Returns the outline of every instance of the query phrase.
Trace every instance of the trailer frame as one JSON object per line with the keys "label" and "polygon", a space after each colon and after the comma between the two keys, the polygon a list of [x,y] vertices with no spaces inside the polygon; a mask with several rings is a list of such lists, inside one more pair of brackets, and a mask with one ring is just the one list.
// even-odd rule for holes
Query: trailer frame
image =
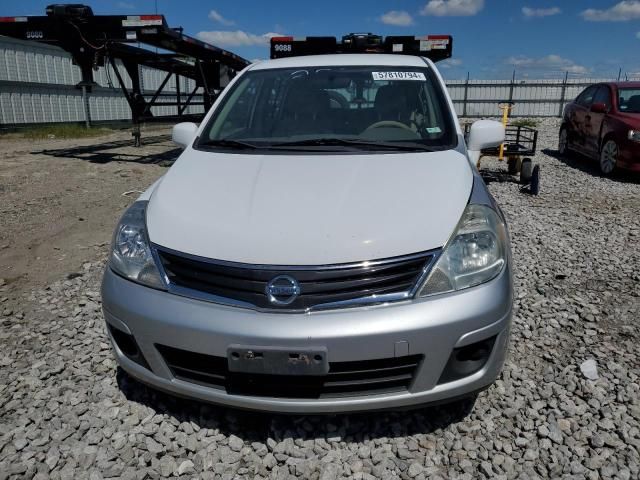
{"label": "trailer frame", "polygon": [[[182,27],[171,28],[163,15],[95,15],[89,6],[77,4],[55,4],[46,7],[46,16],[0,17],[0,35],[58,46],[69,53],[81,72],[81,81],[75,86],[82,90],[86,125],[90,127],[91,121],[88,109],[88,99],[93,87],[97,85],[93,77],[93,71],[100,67],[112,67],[121,90],[131,110],[134,144],[140,146],[140,124],[153,116],[151,109],[155,105],[176,106],[178,119],[182,116],[190,105],[203,105],[206,112],[211,106],[227,82],[239,71],[248,66],[250,62],[233,53],[184,34]],[[154,94],[145,93],[142,88],[140,70],[141,65],[168,73]],[[172,75],[176,80],[176,102],[158,101]],[[195,80],[196,87],[189,92],[183,92],[180,87],[180,76]],[[132,82],[129,89],[116,64],[116,60],[121,61]],[[202,101],[193,100],[201,88]],[[143,48],[132,44],[143,44],[156,49]]]}

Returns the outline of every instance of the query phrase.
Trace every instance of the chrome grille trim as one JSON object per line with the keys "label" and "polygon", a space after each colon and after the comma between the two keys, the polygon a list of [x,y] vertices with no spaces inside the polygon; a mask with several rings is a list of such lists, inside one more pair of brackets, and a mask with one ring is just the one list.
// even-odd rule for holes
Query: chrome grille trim
{"label": "chrome grille trim", "polygon": [[[413,254],[376,260],[324,265],[280,265],[252,264],[212,259],[184,253],[158,245],[152,244],[152,252],[163,279],[169,292],[177,295],[229,306],[274,313],[310,313],[314,311],[322,310],[379,305],[409,300],[413,297],[430,270],[441,253],[441,248]],[[411,281],[411,287],[397,292],[368,295],[336,301],[325,302],[302,308],[292,308],[271,306],[265,307],[246,301],[176,284],[171,280],[162,257],[163,253],[189,261],[196,262],[215,267],[226,267],[243,270],[248,272],[253,271],[261,275],[271,272],[275,275],[279,272],[331,272],[341,270],[358,269],[388,266],[394,268],[391,264],[401,265],[405,262],[416,262],[424,257],[424,263]]]}

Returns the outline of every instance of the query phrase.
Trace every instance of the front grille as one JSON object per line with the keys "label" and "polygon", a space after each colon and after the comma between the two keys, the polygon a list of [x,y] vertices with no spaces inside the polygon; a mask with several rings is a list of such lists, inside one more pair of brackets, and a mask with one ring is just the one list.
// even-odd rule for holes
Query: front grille
{"label": "front grille", "polygon": [[226,358],[196,353],[161,345],[156,345],[175,378],[192,383],[223,390],[230,394],[284,398],[326,398],[406,391],[410,386],[422,356],[417,355],[395,358],[345,362],[329,362],[329,374],[321,376],[293,376],[229,372]]}
{"label": "front grille", "polygon": [[[158,248],[158,255],[170,283],[176,286],[263,309],[294,310],[306,310],[320,305],[351,301],[368,297],[409,292],[433,258],[434,252],[428,252],[407,256],[362,263],[305,267],[256,266],[245,264],[233,264],[179,254]],[[296,279],[300,288],[300,293],[293,301],[285,305],[276,305],[270,302],[266,292],[267,284],[275,278],[283,275]]]}

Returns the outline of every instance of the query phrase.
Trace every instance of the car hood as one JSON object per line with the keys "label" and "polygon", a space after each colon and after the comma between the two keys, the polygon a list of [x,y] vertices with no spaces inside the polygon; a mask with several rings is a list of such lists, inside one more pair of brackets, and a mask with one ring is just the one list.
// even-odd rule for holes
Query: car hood
{"label": "car hood", "polygon": [[634,113],[619,113],[618,116],[623,121],[632,128],[636,129],[640,129],[640,114]]}
{"label": "car hood", "polygon": [[454,230],[466,206],[472,189],[473,173],[467,158],[457,151],[386,154],[292,154],[288,155],[226,154],[200,151],[189,148],[180,157],[152,193],[147,210],[147,226],[150,240],[157,245],[197,256],[244,263],[279,265],[320,265],[378,259],[420,252],[443,246]]}

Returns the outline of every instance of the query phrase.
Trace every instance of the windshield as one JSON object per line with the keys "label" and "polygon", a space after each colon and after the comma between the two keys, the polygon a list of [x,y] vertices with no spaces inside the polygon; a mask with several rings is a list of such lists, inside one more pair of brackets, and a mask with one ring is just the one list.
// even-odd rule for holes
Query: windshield
{"label": "windshield", "polygon": [[619,96],[619,111],[627,113],[640,113],[640,88],[623,88],[618,90]]}
{"label": "windshield", "polygon": [[258,70],[246,73],[229,91],[203,131],[198,146],[222,148],[270,150],[276,149],[337,150],[439,150],[453,148],[457,139],[444,95],[434,75],[428,68],[404,67],[306,67],[297,69]]}

